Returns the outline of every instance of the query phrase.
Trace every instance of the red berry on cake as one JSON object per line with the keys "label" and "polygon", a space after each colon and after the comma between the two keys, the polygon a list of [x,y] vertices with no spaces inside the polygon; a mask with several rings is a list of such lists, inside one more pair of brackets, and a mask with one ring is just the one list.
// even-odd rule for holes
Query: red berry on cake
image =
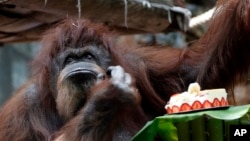
{"label": "red berry on cake", "polygon": [[179,107],[175,106],[173,106],[172,111],[172,113],[176,113],[181,111],[180,110]]}
{"label": "red berry on cake", "polygon": [[221,106],[221,103],[218,98],[215,98],[213,102],[213,107],[217,107]]}
{"label": "red berry on cake", "polygon": [[228,104],[228,103],[223,97],[221,101],[221,106],[227,106]]}
{"label": "red berry on cake", "polygon": [[172,110],[169,106],[167,109],[167,113],[172,113]]}
{"label": "red berry on cake", "polygon": [[190,105],[186,103],[185,103],[181,105],[180,111],[190,111],[192,109]]}
{"label": "red berry on cake", "polygon": [[207,100],[205,100],[203,104],[203,108],[211,108],[212,107],[212,103]]}
{"label": "red berry on cake", "polygon": [[197,109],[201,109],[202,107],[202,105],[200,101],[195,101],[192,105],[192,109],[197,110]]}

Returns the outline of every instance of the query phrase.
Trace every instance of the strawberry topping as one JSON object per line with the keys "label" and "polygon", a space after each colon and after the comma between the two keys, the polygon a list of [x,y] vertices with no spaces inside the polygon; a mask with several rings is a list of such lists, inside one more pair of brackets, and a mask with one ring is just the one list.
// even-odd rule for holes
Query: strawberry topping
{"label": "strawberry topping", "polygon": [[227,106],[228,104],[228,103],[223,97],[221,101],[221,106]]}
{"label": "strawberry topping", "polygon": [[200,101],[195,101],[192,105],[192,109],[197,110],[197,109],[201,109],[202,107],[202,105]]}
{"label": "strawberry topping", "polygon": [[217,107],[221,106],[221,103],[218,98],[215,98],[213,102],[213,107]]}
{"label": "strawberry topping", "polygon": [[172,113],[172,110],[169,106],[167,109],[167,113]]}
{"label": "strawberry topping", "polygon": [[206,108],[211,108],[212,107],[212,103],[207,100],[205,100],[203,104],[203,107]]}
{"label": "strawberry topping", "polygon": [[181,106],[180,111],[188,111],[192,109],[190,105],[186,103],[183,103]]}
{"label": "strawberry topping", "polygon": [[176,113],[180,111],[179,107],[175,106],[173,106],[172,111],[174,113]]}

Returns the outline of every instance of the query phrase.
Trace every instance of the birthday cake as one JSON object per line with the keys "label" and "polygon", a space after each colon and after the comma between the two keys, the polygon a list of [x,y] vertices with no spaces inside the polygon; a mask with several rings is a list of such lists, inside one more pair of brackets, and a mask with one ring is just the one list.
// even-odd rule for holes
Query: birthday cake
{"label": "birthday cake", "polygon": [[198,83],[193,83],[189,85],[188,91],[179,94],[175,94],[171,96],[169,101],[166,105],[165,108],[168,114],[183,112],[185,112],[195,110],[205,109],[217,107],[221,107],[228,106],[227,95],[226,90],[224,89],[215,89],[205,90],[201,91]]}

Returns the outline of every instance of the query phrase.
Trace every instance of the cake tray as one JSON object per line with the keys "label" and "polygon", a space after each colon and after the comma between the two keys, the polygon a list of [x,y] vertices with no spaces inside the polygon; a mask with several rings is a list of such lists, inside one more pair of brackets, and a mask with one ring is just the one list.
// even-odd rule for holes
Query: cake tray
{"label": "cake tray", "polygon": [[226,106],[214,107],[209,108],[205,108],[194,110],[183,111],[172,113],[167,113],[167,115],[178,114],[189,113],[201,111],[214,110],[226,109],[230,107],[232,105],[230,105]]}

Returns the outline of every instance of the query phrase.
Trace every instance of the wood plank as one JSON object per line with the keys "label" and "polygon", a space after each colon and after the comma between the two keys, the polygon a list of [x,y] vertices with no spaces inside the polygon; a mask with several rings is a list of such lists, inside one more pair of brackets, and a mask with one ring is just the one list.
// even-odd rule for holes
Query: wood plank
{"label": "wood plank", "polygon": [[146,3],[147,0],[81,0],[81,7],[77,9],[77,0],[66,0],[62,1],[54,0],[47,0],[47,3],[45,5],[45,0],[10,0],[4,3],[13,7],[20,7],[30,9],[36,11],[41,11],[47,13],[51,13],[65,17],[76,17],[80,16],[84,18],[88,18],[94,21],[99,22],[103,22],[111,26],[117,26],[132,29],[140,30],[148,32],[160,32],[164,31],[168,28],[172,21],[179,19],[178,23],[180,27],[176,27],[182,29],[185,27],[179,24],[187,24],[188,14],[183,11],[176,11],[173,7],[173,0],[151,0],[150,3]]}

